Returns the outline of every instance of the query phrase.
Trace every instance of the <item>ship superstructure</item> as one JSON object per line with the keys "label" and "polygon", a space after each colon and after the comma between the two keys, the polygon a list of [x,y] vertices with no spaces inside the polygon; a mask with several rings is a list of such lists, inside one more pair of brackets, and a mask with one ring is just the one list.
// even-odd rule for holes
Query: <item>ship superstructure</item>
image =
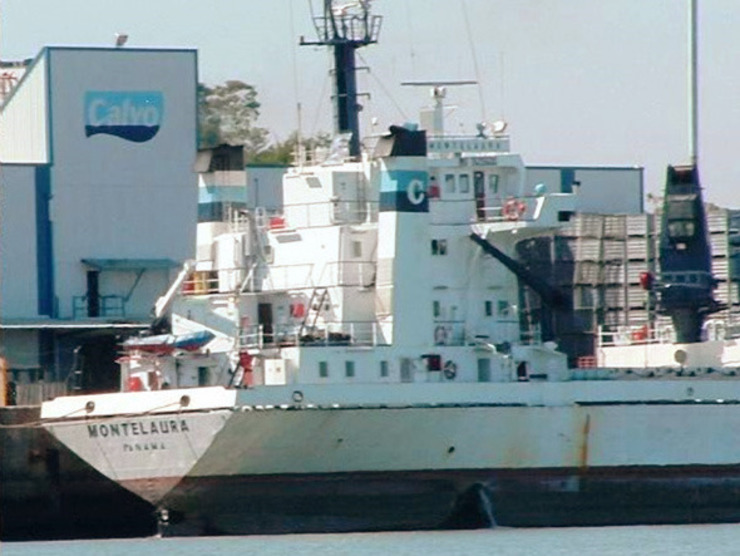
{"label": "ship superstructure", "polygon": [[435,136],[410,125],[394,127],[358,155],[340,145],[321,163],[295,166],[283,179],[283,213],[237,210],[197,261],[187,264],[157,307],[158,317],[171,316],[171,333],[126,342],[120,393],[58,398],[42,406],[43,426],[83,460],[157,509],[164,531],[175,535],[402,529],[458,526],[653,523],[738,520],[740,509],[733,495],[740,481],[740,444],[732,441],[740,428],[738,362],[719,359],[716,367],[695,365],[687,344],[664,343],[656,363],[640,363],[635,353],[654,353],[652,342],[625,346],[619,363],[570,369],[556,342],[521,333],[519,280],[535,288],[546,302],[563,307],[563,294],[516,262],[516,243],[563,227],[573,216],[576,195],[548,189],[546,183],[526,191],[523,164],[502,133],[472,137]]}

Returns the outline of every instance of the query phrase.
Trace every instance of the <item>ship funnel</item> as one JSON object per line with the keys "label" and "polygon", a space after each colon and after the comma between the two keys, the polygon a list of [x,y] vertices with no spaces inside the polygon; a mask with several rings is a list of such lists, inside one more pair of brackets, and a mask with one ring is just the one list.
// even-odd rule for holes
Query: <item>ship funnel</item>
{"label": "ship funnel", "polygon": [[380,139],[374,153],[377,173],[374,177],[379,183],[378,251],[376,293],[376,314],[385,341],[395,345],[421,347],[429,344],[432,339],[432,307],[429,288],[425,287],[429,274],[429,222],[428,179],[425,132],[393,126],[389,134]]}

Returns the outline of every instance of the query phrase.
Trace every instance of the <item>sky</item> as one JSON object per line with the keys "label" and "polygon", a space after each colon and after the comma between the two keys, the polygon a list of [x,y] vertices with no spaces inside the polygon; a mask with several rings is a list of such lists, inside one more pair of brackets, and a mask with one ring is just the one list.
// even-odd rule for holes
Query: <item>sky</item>
{"label": "sky", "polygon": [[[359,75],[359,89],[365,93],[361,123],[364,133],[381,132],[390,124],[417,121],[419,109],[431,103],[427,88],[403,87],[401,82],[428,80],[476,80],[479,85],[449,88],[447,98],[450,114],[446,124],[448,132],[473,133],[479,121],[507,120],[513,148],[530,165],[551,164],[579,166],[644,166],[646,194],[661,194],[666,165],[689,162],[688,37],[688,0],[374,0],[373,13],[384,17],[379,43],[360,49],[358,64],[370,68]],[[34,57],[44,45],[112,45],[116,31],[129,34],[128,47],[197,47],[200,81],[213,85],[234,78],[255,86],[262,107],[258,124],[270,130],[273,140],[281,140],[298,127],[299,102],[303,134],[332,130],[328,49],[298,45],[299,37],[315,38],[310,14],[320,14],[322,0],[0,0],[0,58],[6,61]],[[740,208],[740,165],[738,161],[740,118],[740,0],[698,0],[699,74],[699,163],[706,199],[729,208]]]}

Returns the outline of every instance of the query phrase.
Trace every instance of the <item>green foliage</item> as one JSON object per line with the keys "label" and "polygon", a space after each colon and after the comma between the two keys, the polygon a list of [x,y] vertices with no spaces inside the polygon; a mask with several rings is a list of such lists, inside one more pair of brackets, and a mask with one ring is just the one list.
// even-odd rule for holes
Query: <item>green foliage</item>
{"label": "green foliage", "polygon": [[202,84],[198,85],[198,111],[200,148],[210,148],[221,144],[244,145],[247,156],[252,156],[264,149],[267,144],[268,130],[256,126],[260,105],[257,99],[257,93],[253,86],[237,80],[232,80],[212,87]]}
{"label": "green foliage", "polygon": [[[249,162],[263,164],[280,164],[289,165],[294,163],[296,155],[298,142],[298,133],[294,131],[285,141],[279,141],[271,145],[253,156],[249,157]],[[302,146],[305,151],[310,152],[317,148],[328,148],[331,143],[331,137],[328,133],[320,132],[314,136],[301,139]]]}

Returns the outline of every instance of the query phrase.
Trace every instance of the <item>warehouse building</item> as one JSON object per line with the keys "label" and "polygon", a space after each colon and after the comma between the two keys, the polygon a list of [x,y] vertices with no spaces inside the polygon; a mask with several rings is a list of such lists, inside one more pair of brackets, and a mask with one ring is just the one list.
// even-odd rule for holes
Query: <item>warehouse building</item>
{"label": "warehouse building", "polygon": [[[166,288],[183,261],[193,257],[198,203],[197,175],[194,171],[197,145],[197,51],[190,49],[152,49],[47,47],[39,53],[4,100],[0,114],[0,322],[3,349],[13,378],[19,383],[39,381],[60,382],[71,378],[74,348],[80,344],[88,366],[110,358],[119,336],[148,326],[153,302]],[[107,378],[84,385],[89,389],[107,388],[116,381],[112,374],[95,373]]]}

